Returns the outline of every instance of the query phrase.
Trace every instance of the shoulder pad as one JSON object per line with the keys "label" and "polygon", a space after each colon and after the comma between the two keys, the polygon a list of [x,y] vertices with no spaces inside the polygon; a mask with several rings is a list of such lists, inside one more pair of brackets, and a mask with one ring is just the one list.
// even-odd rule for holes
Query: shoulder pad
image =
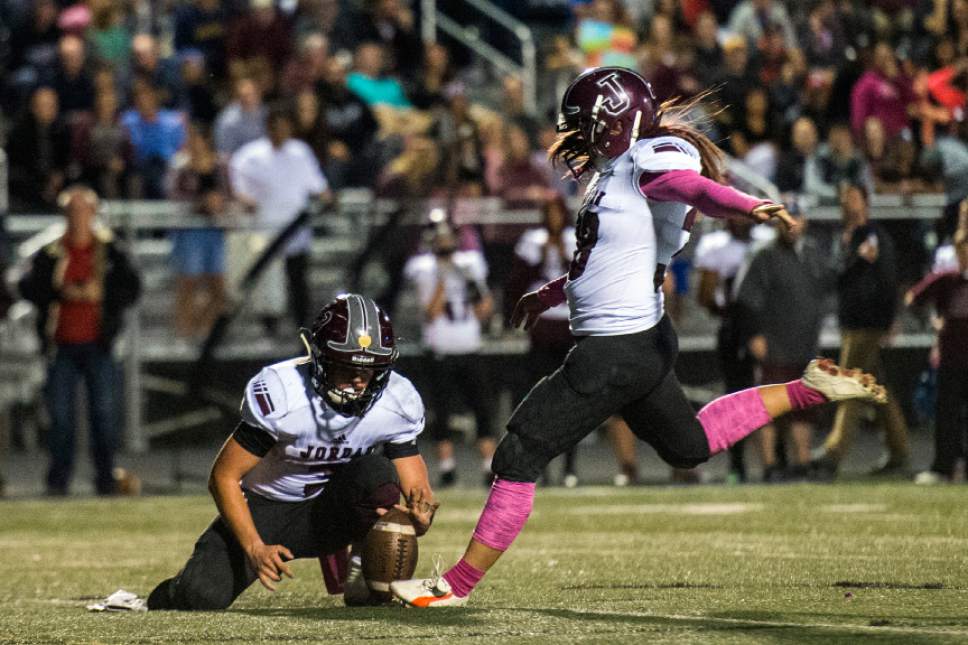
{"label": "shoulder pad", "polygon": [[386,400],[389,410],[397,414],[411,423],[417,423],[422,421],[424,417],[424,404],[418,392],[410,380],[396,372],[393,372],[382,399]]}
{"label": "shoulder pad", "polygon": [[246,387],[242,407],[243,419],[255,425],[264,426],[261,422],[282,418],[288,411],[287,389],[278,371],[272,367],[266,367],[250,380]]}
{"label": "shoulder pad", "polygon": [[637,141],[630,152],[638,169],[647,172],[660,172],[670,170],[693,170],[699,173],[702,169],[700,153],[691,143],[681,138],[672,136],[664,136]]}

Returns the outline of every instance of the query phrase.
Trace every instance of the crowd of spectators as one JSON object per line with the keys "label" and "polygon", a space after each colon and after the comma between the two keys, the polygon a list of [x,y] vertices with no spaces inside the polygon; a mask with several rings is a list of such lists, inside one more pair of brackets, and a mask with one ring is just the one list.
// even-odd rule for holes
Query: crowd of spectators
{"label": "crowd of spectators", "polygon": [[[406,0],[175,0],[165,4],[134,0],[17,0],[0,5],[0,129],[8,161],[11,212],[53,212],[61,190],[80,181],[102,198],[168,199],[192,202],[194,215],[218,218],[232,201],[259,222],[294,216],[304,199],[349,187],[364,187],[407,206],[425,198],[499,197],[508,207],[544,207],[576,192],[575,183],[550,167],[542,151],[554,140],[554,116],[561,88],[585,67],[623,64],[649,77],[660,100],[703,98],[697,110],[708,133],[729,153],[771,181],[809,217],[812,205],[839,205],[848,186],[867,194],[932,192],[946,195],[934,238],[941,244],[955,233],[958,206],[968,195],[968,0],[809,0],[801,4],[772,0],[530,0],[508,8],[540,33],[537,105],[532,110],[521,77],[499,76],[451,41],[422,42],[418,3]],[[223,239],[215,227],[174,236],[178,331],[187,337],[200,334],[223,305]],[[897,240],[897,228],[877,231],[882,258],[891,252],[894,233],[901,279],[921,277],[931,252],[914,224]],[[419,244],[386,229],[371,238],[367,248],[387,269],[391,300],[404,284],[404,266]],[[286,274],[297,319],[305,320],[307,230],[287,249]],[[510,279],[510,257],[488,257],[491,287]],[[858,233],[841,244],[859,257],[870,251],[868,236]],[[481,26],[479,32],[514,59],[515,47]],[[836,438],[849,436],[853,422],[845,410]],[[803,362],[805,353],[774,360],[780,368]],[[801,242],[780,240],[773,251],[779,257]],[[272,160],[285,156],[296,168],[290,176]],[[722,315],[733,302],[708,300],[707,305]],[[706,267],[728,281],[736,267]],[[869,325],[844,332],[853,345]],[[779,349],[781,340],[766,341],[764,357]],[[826,454],[835,463],[847,439]],[[886,333],[878,323],[871,338]]]}
{"label": "crowd of spectators", "polygon": [[[216,148],[225,159],[245,143],[264,135],[267,104],[284,98],[298,107],[297,136],[308,142],[334,187],[367,186],[379,190],[387,181],[392,161],[416,138],[427,138],[438,150],[435,179],[416,187],[423,193],[454,189],[468,181],[480,182],[483,193],[527,200],[562,187],[543,161],[526,164],[522,143],[537,151],[557,97],[554,91],[539,91],[537,112],[528,113],[519,78],[493,79],[489,92],[477,87],[481,66],[443,43],[422,43],[413,7],[404,0],[304,0],[300,2],[183,0],[166,12],[145,15],[140,2],[34,0],[6,3],[2,20],[8,31],[2,69],[3,107],[14,207],[27,210],[51,207],[58,188],[77,179],[97,185],[105,195],[155,199],[167,197],[161,180],[190,123],[212,129]],[[773,0],[661,0],[649,1],[595,0],[571,2],[567,11],[541,13],[534,2],[514,10],[556,36],[543,40],[539,88],[549,88],[591,65],[625,65],[644,72],[662,100],[716,90],[708,99],[709,127],[724,147],[789,192],[801,193],[834,204],[842,182],[862,183],[873,192],[946,191],[951,205],[964,197],[968,159],[963,126],[968,58],[968,2],[964,0],[817,0],[792,6]]]}

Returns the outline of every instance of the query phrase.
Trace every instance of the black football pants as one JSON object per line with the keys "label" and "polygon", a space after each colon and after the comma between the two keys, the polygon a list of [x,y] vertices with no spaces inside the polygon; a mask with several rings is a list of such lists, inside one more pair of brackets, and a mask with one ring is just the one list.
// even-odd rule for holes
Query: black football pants
{"label": "black football pants", "polygon": [[935,455],[931,470],[950,478],[954,473],[955,465],[959,458],[964,456],[964,444],[968,419],[963,415],[968,413],[968,368],[942,359],[937,375],[937,393],[935,427]]}
{"label": "black football pants", "polygon": [[[400,489],[396,469],[388,459],[379,455],[367,455],[340,466],[319,496],[302,502],[282,502],[268,499],[247,491],[245,495],[256,527],[265,545],[283,544],[298,558],[316,557],[334,552],[364,537],[376,521],[378,508],[388,508],[399,501]],[[241,547],[222,518],[218,517],[199,538],[187,563],[177,575],[160,583],[148,597],[149,610],[214,610],[227,608],[257,577]]]}
{"label": "black football pants", "polygon": [[554,373],[538,382],[516,408],[507,425],[508,432],[498,447],[493,460],[493,472],[504,480],[536,482],[548,462],[574,446],[613,414],[621,415],[636,436],[652,446],[663,460],[677,468],[692,468],[707,460],[710,454],[706,435],[673,370],[678,350],[678,342],[672,324],[666,315],[654,328],[628,335],[579,337],[563,363]]}

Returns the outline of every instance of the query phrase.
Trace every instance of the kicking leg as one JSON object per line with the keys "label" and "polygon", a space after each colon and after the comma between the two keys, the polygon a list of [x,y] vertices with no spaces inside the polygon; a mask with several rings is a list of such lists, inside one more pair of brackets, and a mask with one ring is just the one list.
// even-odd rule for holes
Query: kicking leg
{"label": "kicking leg", "polygon": [[[443,575],[424,580],[399,581],[390,585],[394,595],[411,606],[424,607],[460,606],[466,603],[467,596],[523,529],[532,509],[536,482],[551,459],[573,447],[590,432],[626,403],[653,389],[673,360],[646,362],[646,368],[635,358],[650,354],[660,331],[651,332],[624,338],[588,337],[578,343],[559,370],[538,383],[516,409],[508,423],[508,431],[495,452],[493,467],[496,478],[472,538],[462,559]],[[641,351],[634,351],[639,343],[648,346]]]}
{"label": "kicking leg", "polygon": [[801,379],[781,384],[767,385],[748,389],[718,398],[704,407],[697,416],[706,434],[711,454],[719,453],[777,417],[791,411],[804,409],[830,401],[836,401],[857,399],[885,403],[887,399],[884,388],[877,384],[874,377],[861,371],[841,368],[830,359],[814,359],[808,365]]}

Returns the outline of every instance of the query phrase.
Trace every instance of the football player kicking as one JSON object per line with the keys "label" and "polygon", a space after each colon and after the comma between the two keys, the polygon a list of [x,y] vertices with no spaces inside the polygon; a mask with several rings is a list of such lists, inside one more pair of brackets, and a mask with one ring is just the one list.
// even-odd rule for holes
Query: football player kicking
{"label": "football player kicking", "polygon": [[[392,370],[398,354],[389,317],[368,297],[352,294],[340,296],[321,310],[310,331],[302,333],[310,355],[265,367],[247,385],[241,407],[241,421],[221,449],[210,472],[209,487],[220,514],[196,542],[192,555],[179,574],[160,583],[147,598],[147,610],[225,610],[256,578],[271,591],[284,576],[293,577],[287,560],[319,556],[329,592],[337,592],[345,579],[346,604],[367,604],[369,593],[362,578],[356,553],[347,568],[347,546],[362,540],[380,515],[396,505],[405,490],[409,513],[418,536],[428,531],[437,507],[416,439],[424,427],[424,408],[419,394],[408,380]],[[145,604],[128,592],[120,591],[108,598],[102,609],[142,608]]]}
{"label": "football player kicking", "polygon": [[686,114],[693,105],[658,105],[648,81],[626,68],[606,67],[587,71],[570,84],[562,99],[557,138],[548,153],[553,161],[566,164],[576,176],[591,175],[576,226],[577,247],[568,273],[519,299],[511,321],[529,328],[545,310],[567,300],[570,308],[570,325],[577,342],[559,369],[536,384],[511,415],[505,436],[492,459],[495,481],[463,559],[442,575],[390,584],[395,597],[415,607],[460,606],[525,525],[532,508],[536,482],[549,460],[571,448],[612,414],[620,414],[638,438],[650,444],[667,463],[678,468],[693,468],[785,412],[843,399],[887,400],[883,390],[870,375],[841,369],[829,361],[813,360],[800,380],[744,390],[713,401],[696,414],[684,394],[673,370],[678,350],[676,333],[663,308],[662,284],[666,267],[688,240],[694,209],[712,217],[739,217],[761,222],[774,219],[787,228],[796,225],[782,205],[756,199],[720,183],[723,153],[690,123]]}

